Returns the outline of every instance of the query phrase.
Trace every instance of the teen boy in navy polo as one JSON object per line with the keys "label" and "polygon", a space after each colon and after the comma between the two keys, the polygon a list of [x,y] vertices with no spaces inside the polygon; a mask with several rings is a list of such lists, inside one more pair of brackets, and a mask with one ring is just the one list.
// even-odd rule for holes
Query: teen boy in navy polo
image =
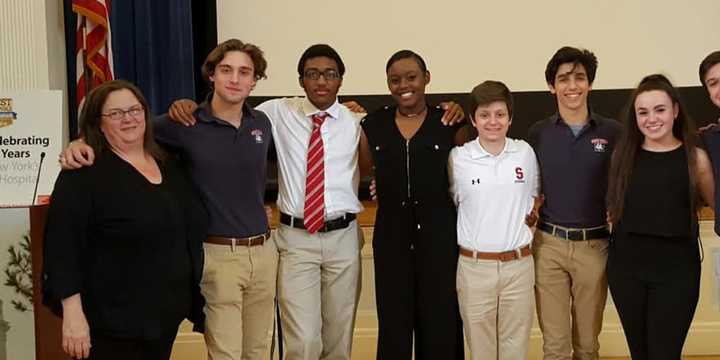
{"label": "teen boy in navy polo", "polygon": [[[716,234],[720,235],[720,190],[718,187],[720,183],[717,179],[720,179],[720,127],[717,126],[720,121],[718,118],[718,123],[714,123],[709,128],[702,132],[701,137],[712,162],[716,188],[715,189],[715,230]],[[720,51],[713,51],[700,63],[699,72],[700,81],[708,92],[709,97],[713,104],[720,109]]]}
{"label": "teen boy in navy polo", "polygon": [[597,58],[590,51],[564,46],[556,52],[547,65],[545,74],[548,87],[557,100],[558,113],[536,123],[529,130],[529,140],[538,158],[541,176],[541,191],[545,199],[535,235],[533,250],[535,258],[537,314],[543,335],[544,359],[598,359],[598,341],[607,294],[607,282],[605,272],[609,232],[607,227],[605,202],[608,172],[612,150],[620,131],[620,125],[617,121],[602,117],[590,111],[587,100],[597,70]]}

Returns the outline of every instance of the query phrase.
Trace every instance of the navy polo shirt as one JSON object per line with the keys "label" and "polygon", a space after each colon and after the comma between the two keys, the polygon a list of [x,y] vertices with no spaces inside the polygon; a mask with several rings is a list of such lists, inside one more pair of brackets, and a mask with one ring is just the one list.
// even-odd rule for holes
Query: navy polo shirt
{"label": "navy polo shirt", "polygon": [[715,215],[715,225],[714,229],[716,234],[720,235],[720,166],[720,127],[716,126],[701,133],[701,137],[712,164],[715,181],[715,207],[714,211]]}
{"label": "navy polo shirt", "polygon": [[241,126],[237,128],[227,122],[212,115],[208,102],[203,102],[195,112],[196,125],[187,127],[171,120],[167,114],[157,117],[154,122],[155,136],[158,142],[180,153],[188,162],[191,178],[200,192],[209,215],[208,235],[231,237],[246,237],[264,233],[269,229],[264,207],[264,198],[268,149],[272,139],[270,122],[266,115],[245,105],[243,111]]}
{"label": "navy polo shirt", "polygon": [[536,122],[529,130],[529,141],[537,156],[540,168],[542,192],[546,198],[540,214],[542,221],[571,228],[586,228],[600,226],[606,224],[606,195],[608,184],[608,174],[612,151],[621,132],[621,124],[615,120],[591,113],[588,123],[576,137],[570,127],[556,114],[547,119]]}

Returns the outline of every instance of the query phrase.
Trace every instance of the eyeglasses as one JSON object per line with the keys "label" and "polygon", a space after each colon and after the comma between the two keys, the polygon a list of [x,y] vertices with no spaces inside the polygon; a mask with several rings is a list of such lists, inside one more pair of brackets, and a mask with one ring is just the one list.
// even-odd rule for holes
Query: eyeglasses
{"label": "eyeglasses", "polygon": [[126,110],[117,109],[113,109],[107,113],[102,113],[101,115],[109,118],[110,120],[117,121],[124,119],[126,115],[130,115],[132,117],[137,117],[144,113],[144,107],[139,105],[138,106],[134,106]]}
{"label": "eyeglasses", "polygon": [[304,72],[304,77],[311,80],[318,80],[321,75],[328,81],[333,80],[337,80],[341,78],[340,74],[336,70],[332,69],[328,69],[321,71],[314,69],[309,69]]}

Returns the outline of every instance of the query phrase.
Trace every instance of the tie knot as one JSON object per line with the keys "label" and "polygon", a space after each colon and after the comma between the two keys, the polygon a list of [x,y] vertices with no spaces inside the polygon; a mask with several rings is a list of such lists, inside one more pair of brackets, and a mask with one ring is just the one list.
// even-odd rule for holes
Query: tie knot
{"label": "tie knot", "polygon": [[328,114],[326,113],[318,113],[313,115],[312,114],[312,119],[313,123],[316,127],[320,127],[328,116]]}

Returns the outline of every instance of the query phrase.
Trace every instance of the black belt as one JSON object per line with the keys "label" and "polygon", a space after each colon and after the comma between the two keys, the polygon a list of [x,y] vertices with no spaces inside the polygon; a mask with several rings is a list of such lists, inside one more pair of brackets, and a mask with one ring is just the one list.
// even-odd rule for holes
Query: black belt
{"label": "black belt", "polygon": [[[346,214],[338,218],[331,220],[327,220],[324,222],[324,226],[319,229],[318,232],[328,232],[348,227],[352,221],[356,220],[356,214],[350,213],[346,213]],[[301,229],[305,229],[304,222],[302,218],[295,218],[290,215],[280,212],[280,223],[294,228]]]}
{"label": "black belt", "polygon": [[541,221],[539,221],[537,227],[539,229],[551,235],[564,239],[572,241],[581,241],[593,239],[609,238],[609,231],[607,226],[602,226],[590,228],[568,228]]}

